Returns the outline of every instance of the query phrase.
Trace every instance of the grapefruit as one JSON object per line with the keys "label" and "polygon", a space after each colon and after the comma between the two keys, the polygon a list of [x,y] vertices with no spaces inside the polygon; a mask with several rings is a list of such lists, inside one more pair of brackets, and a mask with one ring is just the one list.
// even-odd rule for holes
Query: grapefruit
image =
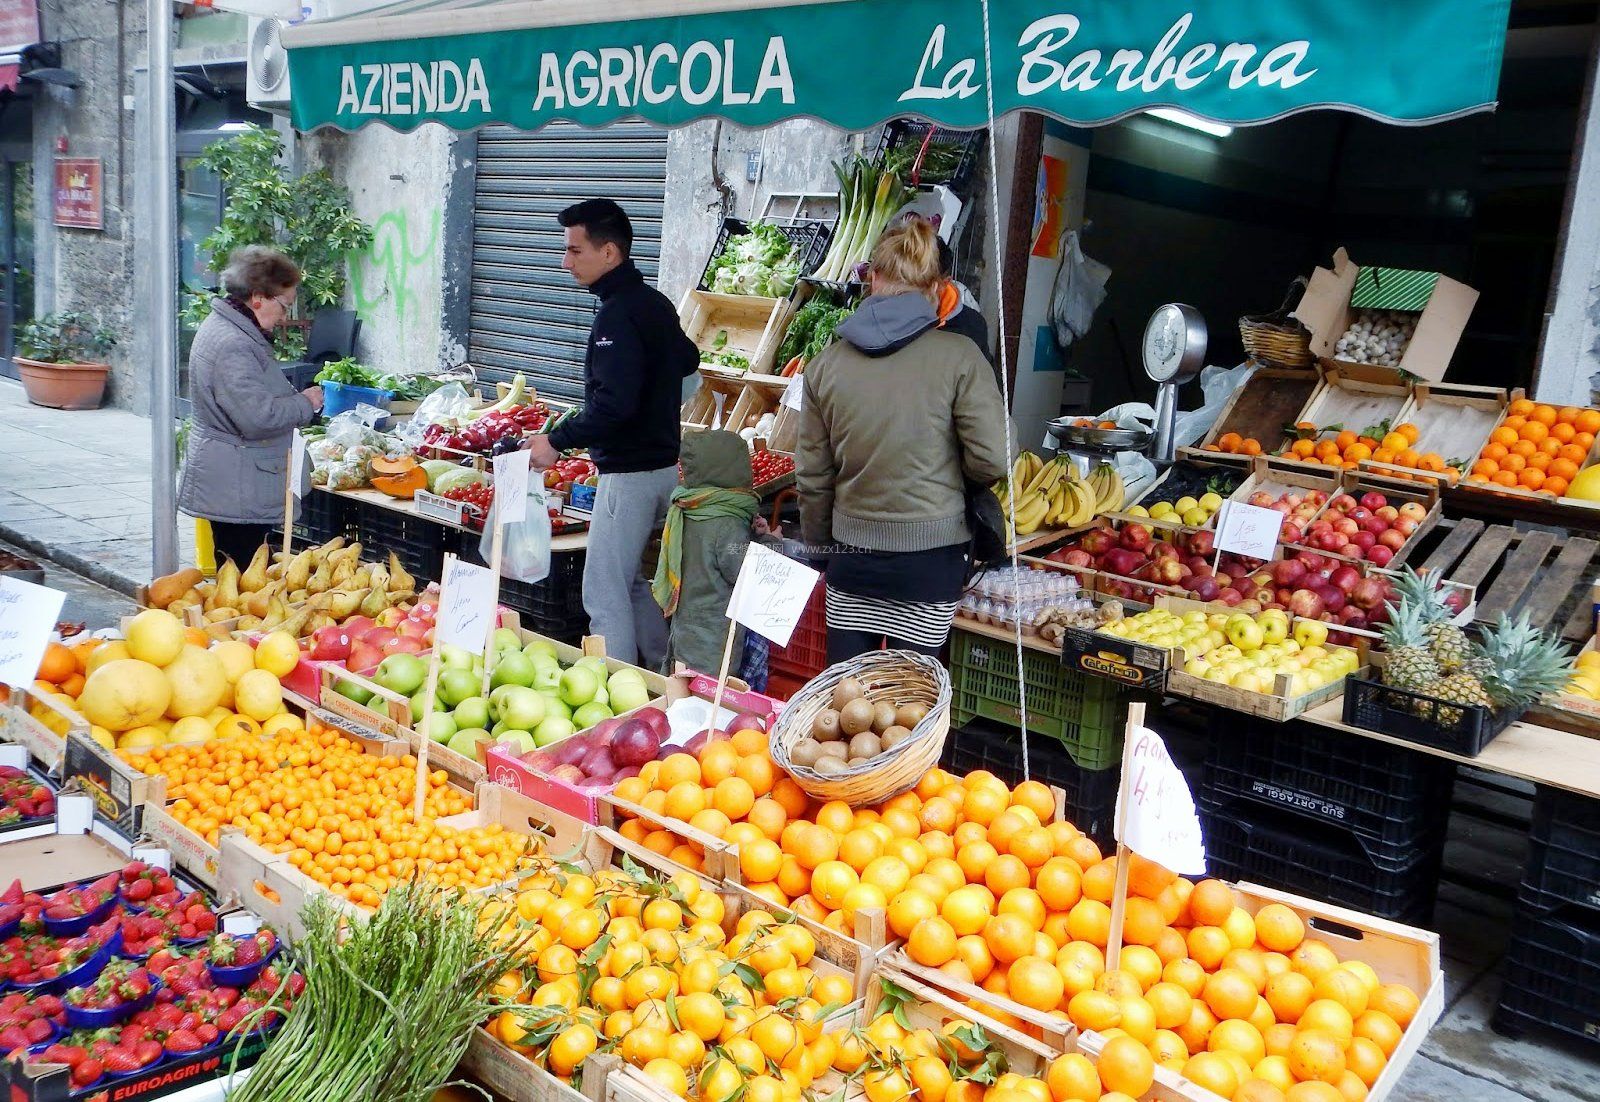
{"label": "grapefruit", "polygon": [[204,716],[219,705],[229,685],[223,663],[213,652],[188,643],[177,657],[162,670],[171,686],[171,697],[165,715],[173,719]]}
{"label": "grapefruit", "polygon": [[126,631],[126,644],[130,657],[163,668],[178,657],[187,641],[184,626],[177,617],[162,609],[148,609],[133,618]]}
{"label": "grapefruit", "polygon": [[153,723],[165,713],[172,696],[171,686],[161,670],[146,662],[128,658],[110,661],[97,669],[88,678],[78,702],[78,710],[92,723],[113,732],[124,732]]}

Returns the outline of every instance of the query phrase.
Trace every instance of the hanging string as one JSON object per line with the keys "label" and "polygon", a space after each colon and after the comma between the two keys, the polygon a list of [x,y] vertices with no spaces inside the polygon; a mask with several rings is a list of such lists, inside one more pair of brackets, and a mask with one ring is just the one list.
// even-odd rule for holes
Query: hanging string
{"label": "hanging string", "polygon": [[[1006,481],[1009,501],[1016,503],[1017,488],[1012,481],[1014,439],[1010,414],[1011,408],[1010,368],[1007,350],[1005,303],[1005,241],[1002,235],[995,128],[996,124],[989,0],[982,0],[985,86],[989,132],[988,152],[990,165],[989,184],[997,258],[996,285],[998,298],[1000,377],[1006,414],[1004,421],[1007,465]],[[1024,671],[1025,656],[1020,611],[1020,567],[1017,540],[1008,540],[1014,613],[1013,622],[1017,675],[1023,778],[1031,779],[1029,757],[1027,692]]]}

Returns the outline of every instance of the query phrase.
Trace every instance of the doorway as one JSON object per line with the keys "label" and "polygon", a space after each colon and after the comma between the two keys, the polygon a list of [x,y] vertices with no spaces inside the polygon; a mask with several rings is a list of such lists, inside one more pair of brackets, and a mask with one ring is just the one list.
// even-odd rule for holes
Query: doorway
{"label": "doorway", "polygon": [[0,373],[11,378],[19,377],[13,359],[20,329],[32,319],[34,312],[34,187],[32,159],[20,150],[0,149]]}

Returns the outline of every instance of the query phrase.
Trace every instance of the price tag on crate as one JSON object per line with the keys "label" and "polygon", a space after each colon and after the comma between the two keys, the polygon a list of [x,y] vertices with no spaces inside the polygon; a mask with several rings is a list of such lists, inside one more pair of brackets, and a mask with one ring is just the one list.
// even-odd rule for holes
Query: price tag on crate
{"label": "price tag on crate", "polygon": [[441,589],[442,598],[437,620],[436,641],[459,646],[474,653],[483,651],[496,608],[498,577],[489,569],[452,557],[446,559]]}
{"label": "price tag on crate", "polygon": [[0,683],[20,687],[31,685],[36,676],[47,645],[59,619],[65,596],[61,592],[14,578],[0,578]]}
{"label": "price tag on crate", "polygon": [[727,611],[729,617],[781,647],[787,646],[819,578],[820,572],[753,542],[748,547]]}
{"label": "price tag on crate", "polygon": [[1272,509],[1231,501],[1223,503],[1217,518],[1218,523],[1215,546],[1218,550],[1235,553],[1248,558],[1266,560],[1273,558],[1282,527],[1283,515]]}

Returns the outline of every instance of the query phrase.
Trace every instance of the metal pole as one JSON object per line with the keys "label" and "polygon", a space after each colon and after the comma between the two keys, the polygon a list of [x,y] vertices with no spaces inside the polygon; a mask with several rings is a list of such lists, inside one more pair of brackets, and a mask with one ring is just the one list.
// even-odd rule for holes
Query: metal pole
{"label": "metal pole", "polygon": [[159,577],[177,570],[175,418],[177,295],[176,256],[177,243],[174,77],[172,57],[173,0],[147,0],[148,83],[148,177],[152,207],[149,237],[152,253],[149,274],[148,320],[151,326],[151,359],[153,374],[151,390],[152,577]]}

